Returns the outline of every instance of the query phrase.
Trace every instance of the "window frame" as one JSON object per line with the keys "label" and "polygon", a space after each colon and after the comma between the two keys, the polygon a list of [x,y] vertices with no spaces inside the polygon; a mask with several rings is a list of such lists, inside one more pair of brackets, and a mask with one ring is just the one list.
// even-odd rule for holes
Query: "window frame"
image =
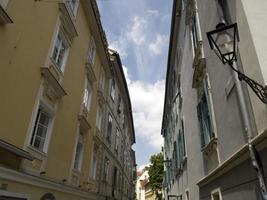
{"label": "window frame", "polygon": [[[78,10],[79,4],[79,0],[70,0],[66,0],[66,2],[68,5],[74,17],[76,17]],[[74,1],[74,4],[72,4],[73,2]]]}
{"label": "window frame", "polygon": [[217,188],[211,191],[211,200],[217,200],[215,199],[214,199],[214,195],[218,194],[217,195],[219,196],[219,200],[222,200],[222,196],[221,189],[219,188]]}
{"label": "window frame", "polygon": [[84,89],[83,104],[84,106],[87,110],[88,112],[90,109],[90,108],[92,100],[93,91],[93,87],[89,79],[87,78],[89,77],[86,77],[86,81]]}
{"label": "window frame", "polygon": [[[66,64],[69,52],[70,46],[70,44],[66,38],[66,37],[60,27],[59,27],[55,37],[54,40],[51,51],[50,58],[50,59],[52,62],[56,67],[59,71],[63,73],[65,69]],[[60,66],[57,62],[57,61],[59,57],[59,51],[57,52],[56,59],[53,58],[59,35],[61,38],[61,40],[59,46],[60,47],[62,46],[62,42],[65,46],[65,49],[62,59]]]}
{"label": "window frame", "polygon": [[115,146],[115,150],[117,154],[119,150],[119,137],[120,135],[118,127],[116,130]]}
{"label": "window frame", "polygon": [[[203,80],[203,85],[202,92],[201,96],[197,105],[197,115],[200,127],[201,147],[202,149],[206,147],[213,138],[216,138],[216,129],[215,125],[213,108],[210,94],[209,89],[209,85],[208,76],[206,75]],[[208,133],[204,131],[204,128],[210,130]],[[209,123],[209,127],[208,125],[207,128],[203,125],[207,123]],[[208,119],[204,112],[205,110],[207,114],[208,112]],[[205,122],[205,119],[208,120],[206,123],[203,123],[203,121]],[[205,118],[204,120],[203,118],[204,116]],[[206,108],[202,107],[205,106]]]}
{"label": "window frame", "polygon": [[110,163],[109,159],[106,157],[104,159],[104,170],[103,177],[103,181],[108,182],[108,177],[109,173]]}
{"label": "window frame", "polygon": [[89,63],[93,66],[94,66],[96,57],[96,52],[97,50],[95,40],[93,36],[91,36],[90,39],[88,50],[87,59],[88,63]]}
{"label": "window frame", "polygon": [[112,117],[111,113],[108,113],[108,119],[107,134],[106,139],[110,144],[111,142],[112,128],[113,117]]}
{"label": "window frame", "polygon": [[[73,163],[73,170],[78,171],[80,172],[81,170],[83,159],[84,149],[84,145],[83,136],[81,132],[80,132],[77,139],[75,147],[75,151]],[[81,148],[80,153],[78,157],[78,161],[77,161],[78,163],[77,168],[75,167],[77,152],[78,144],[81,144]]]}
{"label": "window frame", "polygon": [[102,126],[103,116],[103,111],[101,106],[99,105],[98,104],[97,110],[96,125],[96,126],[99,130],[100,132],[102,130]]}
{"label": "window frame", "polygon": [[[39,152],[43,153],[47,153],[48,151],[48,147],[49,145],[52,132],[53,123],[54,119],[54,115],[41,101],[37,107],[37,108],[34,120],[32,126],[31,134],[29,138],[29,146],[34,149],[38,151]],[[37,125],[36,124],[39,117],[39,110],[42,110],[43,114],[44,113],[50,118],[48,124],[46,128],[47,128],[45,138],[45,139],[42,150],[33,145],[35,141],[37,131],[38,131],[38,127],[36,128]],[[34,133],[35,131],[36,133]]]}
{"label": "window frame", "polygon": [[116,91],[115,92],[116,88],[115,90],[116,85],[115,80],[113,77],[111,80],[111,85],[110,94],[111,98],[113,101],[114,103],[115,99],[115,95]]}

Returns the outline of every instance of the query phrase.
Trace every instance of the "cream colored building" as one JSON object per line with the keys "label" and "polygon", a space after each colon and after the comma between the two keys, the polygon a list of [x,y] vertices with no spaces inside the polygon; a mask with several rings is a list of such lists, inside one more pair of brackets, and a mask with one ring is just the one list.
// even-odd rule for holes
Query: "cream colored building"
{"label": "cream colored building", "polygon": [[[77,199],[94,199],[107,198],[100,191],[101,179],[103,172],[102,159],[103,161],[102,141],[106,132],[107,118],[103,117],[107,111],[106,100],[109,94],[109,81],[111,77],[112,62],[108,51],[106,38],[101,23],[97,5],[95,0],[61,0],[57,1],[37,0],[0,0],[0,119],[0,199],[62,199],[66,200]],[[129,124],[133,123],[132,118],[128,116]],[[133,125],[130,131],[134,138]],[[110,153],[114,158],[118,155]],[[134,166],[133,162],[129,165]]]}

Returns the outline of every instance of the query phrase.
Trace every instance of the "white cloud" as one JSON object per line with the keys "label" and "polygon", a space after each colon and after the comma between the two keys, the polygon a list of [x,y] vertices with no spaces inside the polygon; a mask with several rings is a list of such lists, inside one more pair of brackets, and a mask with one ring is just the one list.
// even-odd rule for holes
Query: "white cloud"
{"label": "white cloud", "polygon": [[130,29],[127,33],[127,38],[131,41],[135,43],[135,45],[140,45],[144,43],[145,41],[145,28],[147,24],[147,20],[144,17],[136,16],[132,19],[132,26],[131,24]]}
{"label": "white cloud", "polygon": [[152,16],[156,17],[159,16],[159,11],[157,10],[147,10],[147,13]]}
{"label": "white cloud", "polygon": [[161,136],[161,128],[162,116],[164,100],[164,94],[165,82],[164,80],[160,80],[155,83],[146,83],[146,82],[130,80],[126,66],[123,67],[129,90],[132,104],[133,108],[133,114],[135,129],[136,134],[141,137],[142,137],[145,142],[149,145],[159,148],[163,145],[163,140]]}
{"label": "white cloud", "polygon": [[123,58],[128,56],[127,52],[127,48],[128,42],[127,40],[123,38],[118,38],[120,39],[112,40],[111,41],[109,45],[109,48],[113,49],[119,52],[120,56]]}
{"label": "white cloud", "polygon": [[165,35],[157,34],[156,37],[155,41],[152,41],[149,45],[149,50],[155,55],[157,55],[162,54],[165,49],[164,46],[165,48],[168,44],[168,37]]}

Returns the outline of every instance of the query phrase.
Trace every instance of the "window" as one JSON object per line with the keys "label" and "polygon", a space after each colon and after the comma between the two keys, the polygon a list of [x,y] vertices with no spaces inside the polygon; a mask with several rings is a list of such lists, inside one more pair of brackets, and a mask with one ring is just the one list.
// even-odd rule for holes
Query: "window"
{"label": "window", "polygon": [[104,173],[103,180],[107,182],[108,181],[109,167],[109,160],[106,156],[104,162]]}
{"label": "window", "polygon": [[99,105],[97,109],[97,114],[96,125],[99,130],[101,130],[102,118],[102,109]]}
{"label": "window", "polygon": [[92,162],[91,166],[92,164],[91,169],[91,178],[94,180],[96,180],[97,166],[97,149],[95,145],[94,148],[92,158]]}
{"label": "window", "polygon": [[108,117],[108,121],[107,134],[107,140],[110,144],[111,140],[112,127],[112,123],[113,119],[110,113],[109,113]]}
{"label": "window", "polygon": [[73,15],[76,15],[78,8],[79,0],[67,0],[67,2],[70,8],[73,13]]}
{"label": "window", "polygon": [[84,96],[83,103],[85,107],[85,109],[86,107],[88,111],[90,106],[91,101],[92,91],[92,87],[89,80],[87,78],[86,85],[84,93]]}
{"label": "window", "polygon": [[96,45],[93,37],[91,37],[91,40],[89,45],[88,56],[88,62],[92,64],[93,65],[94,65],[96,53]]}
{"label": "window", "polygon": [[82,162],[83,150],[84,146],[83,148],[83,141],[81,133],[80,133],[76,146],[75,156],[73,168],[76,170],[80,171]]}
{"label": "window", "polygon": [[186,200],[190,200],[189,193],[188,189],[186,192]]}
{"label": "window", "polygon": [[210,199],[215,200],[222,200],[222,197],[220,189],[215,189],[217,190],[213,190],[211,193],[211,197],[213,197]]}
{"label": "window", "polygon": [[202,148],[206,146],[210,141],[214,136],[215,138],[214,130],[212,122],[211,108],[208,90],[208,86],[207,79],[206,77],[204,80],[204,91],[197,106],[197,110],[198,118],[200,126],[201,144],[201,146]]}
{"label": "window", "polygon": [[52,55],[52,59],[58,68],[62,71],[63,71],[63,66],[67,56],[67,52],[69,47],[61,31],[59,31],[58,35],[57,35],[55,43],[53,48]]}
{"label": "window", "polygon": [[51,124],[52,117],[45,111],[43,107],[39,107],[36,118],[35,122],[31,139],[30,144],[30,145],[39,150],[43,152],[45,152],[47,151],[47,147],[48,139],[49,128]]}
{"label": "window", "polygon": [[105,81],[106,77],[105,79],[105,73],[103,68],[102,66],[100,74],[100,78],[99,85],[101,90],[104,91],[105,89]]}
{"label": "window", "polygon": [[115,146],[115,150],[118,154],[119,142],[119,131],[117,128],[116,133]]}
{"label": "window", "polygon": [[116,187],[117,185],[117,170],[118,172],[117,167],[114,167],[113,176],[113,187]]}
{"label": "window", "polygon": [[110,95],[113,101],[115,100],[115,81],[113,78],[111,81],[111,88]]}
{"label": "window", "polygon": [[181,126],[179,130],[177,141],[178,149],[177,147],[178,151],[177,149],[178,153],[177,151],[178,157],[177,155],[178,159],[178,167],[182,167],[184,161],[186,157],[185,141],[184,134],[184,122],[182,118],[181,122]]}

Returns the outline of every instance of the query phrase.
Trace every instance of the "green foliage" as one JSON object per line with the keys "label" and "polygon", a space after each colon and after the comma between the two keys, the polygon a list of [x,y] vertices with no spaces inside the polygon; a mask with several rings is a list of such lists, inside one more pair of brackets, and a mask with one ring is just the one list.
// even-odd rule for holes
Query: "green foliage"
{"label": "green foliage", "polygon": [[151,165],[150,165],[148,173],[149,175],[149,180],[151,187],[152,190],[157,192],[162,189],[163,176],[164,172],[163,161],[163,154],[161,153],[157,153],[159,154],[152,155],[150,158]]}

